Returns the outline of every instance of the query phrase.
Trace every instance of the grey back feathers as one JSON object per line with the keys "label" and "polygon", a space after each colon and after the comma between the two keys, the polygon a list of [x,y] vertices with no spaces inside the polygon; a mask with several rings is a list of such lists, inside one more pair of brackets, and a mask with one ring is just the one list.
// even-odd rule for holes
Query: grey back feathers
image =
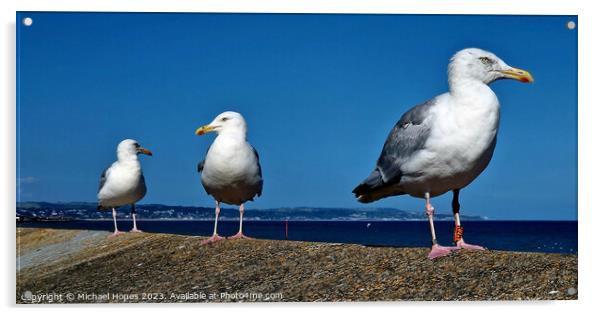
{"label": "grey back feathers", "polygon": [[197,171],[198,173],[202,173],[204,167],[205,159],[201,160],[197,165]]}
{"label": "grey back feathers", "polygon": [[[204,168],[205,162],[205,158],[202,158],[204,159],[200,161],[197,165],[197,171],[198,173],[202,173],[202,172]],[[205,156],[206,156],[208,151],[209,151],[209,147],[208,150],[206,152]]]}
{"label": "grey back feathers", "polygon": [[260,180],[258,185],[258,189],[257,196],[260,197],[262,193],[263,183],[262,171],[261,166],[259,162],[259,155],[256,149],[251,145],[251,147],[254,153],[257,160],[258,173]]}
{"label": "grey back feathers", "polygon": [[[102,190],[106,182],[107,178],[107,173],[110,167],[107,167],[102,173],[100,177],[99,185],[98,189],[97,194]],[[105,208],[99,203],[97,206],[97,210],[101,210]]]}
{"label": "grey back feathers", "polygon": [[398,184],[403,174],[403,163],[419,150],[423,149],[431,130],[430,122],[427,118],[430,110],[436,103],[436,98],[414,107],[405,113],[396,124],[389,134],[382,150],[375,169],[364,181],[353,190],[353,192],[360,202],[370,202],[380,198],[384,195],[400,195],[405,193],[389,186]]}
{"label": "grey back feathers", "polygon": [[109,167],[108,167],[102,172],[99,183],[99,187],[97,193],[101,191],[104,186],[106,182],[107,176],[107,172],[109,169]]}
{"label": "grey back feathers", "polygon": [[399,181],[402,174],[401,164],[419,150],[423,149],[430,132],[430,126],[425,120],[429,110],[436,103],[432,100],[428,101],[413,108],[404,114],[390,133],[383,147],[383,149],[377,163],[377,168],[380,169],[384,181],[388,183]]}

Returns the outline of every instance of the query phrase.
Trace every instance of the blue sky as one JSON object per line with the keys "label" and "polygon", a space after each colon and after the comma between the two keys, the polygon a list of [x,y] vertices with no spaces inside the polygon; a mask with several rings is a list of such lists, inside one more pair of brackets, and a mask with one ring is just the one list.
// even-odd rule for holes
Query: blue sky
{"label": "blue sky", "polygon": [[[511,65],[529,70],[535,76],[536,84],[528,85],[513,81],[496,81],[492,86],[502,105],[498,144],[489,168],[460,195],[463,212],[504,219],[577,219],[577,30],[567,30],[566,23],[577,18],[566,16],[451,16],[375,15],[157,14],[17,13],[17,22],[27,15],[34,20],[29,28],[18,22],[18,201],[95,201],[99,175],[115,158],[115,147],[123,138],[133,138],[154,152],[154,157],[141,157],[149,191],[142,203],[155,203],[212,206],[214,201],[203,190],[195,167],[215,136],[196,137],[193,131],[227,109],[243,113],[249,125],[249,140],[259,151],[265,180],[263,196],[246,207],[251,208],[290,206],[363,207],[350,192],[372,170],[389,130],[407,109],[447,90],[446,66],[453,53],[468,46],[490,50]],[[424,201],[406,196],[384,199],[369,206],[422,210]],[[433,199],[439,212],[450,212],[451,193]]]}

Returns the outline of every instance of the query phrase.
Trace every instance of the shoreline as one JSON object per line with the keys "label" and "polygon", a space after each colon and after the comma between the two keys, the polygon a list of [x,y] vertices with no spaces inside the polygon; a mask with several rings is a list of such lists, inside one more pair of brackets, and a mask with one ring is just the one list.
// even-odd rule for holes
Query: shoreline
{"label": "shoreline", "polygon": [[[245,221],[264,222],[283,222],[287,221],[292,222],[372,222],[376,223],[381,222],[428,222],[427,218],[423,219],[360,219],[356,220],[340,219],[320,219],[316,220],[312,219],[263,219],[245,218]],[[530,219],[526,220],[514,219],[462,219],[462,222],[571,222],[578,223],[578,220],[558,220],[554,219],[544,220]],[[213,222],[215,218],[192,218],[188,219],[180,218],[137,218],[137,221],[209,221]],[[17,223],[54,222],[85,221],[112,221],[112,218],[108,217],[106,218],[71,219],[67,220],[45,220],[23,221],[17,221]],[[220,218],[220,221],[233,221],[238,222],[240,218],[230,217],[226,218]],[[446,219],[436,219],[435,217],[434,222],[454,222],[454,218]],[[124,218],[118,218],[117,221],[130,221],[129,216]]]}
{"label": "shoreline", "polygon": [[[253,237],[270,240],[286,240],[351,244],[377,247],[431,247],[428,238],[422,238],[428,226],[427,222],[416,221],[259,221],[246,221],[246,232]],[[465,226],[470,232],[468,239],[475,243],[483,245],[492,250],[509,251],[578,254],[577,237],[577,222],[507,222],[487,221],[485,222],[465,222]],[[202,236],[213,231],[213,220],[162,220],[150,219],[139,222],[144,232],[151,233],[158,233],[188,236]],[[111,220],[93,220],[30,222],[18,223],[16,227],[27,228],[41,228],[70,230],[113,231],[113,224]],[[219,232],[228,235],[233,235],[238,231],[239,220],[220,220]],[[445,237],[453,234],[453,222],[436,222],[441,236]],[[131,227],[131,219],[120,219],[117,226],[128,231]],[[454,244],[452,240],[444,238],[440,240],[446,245]],[[507,227],[513,227],[513,235],[507,235]]]}

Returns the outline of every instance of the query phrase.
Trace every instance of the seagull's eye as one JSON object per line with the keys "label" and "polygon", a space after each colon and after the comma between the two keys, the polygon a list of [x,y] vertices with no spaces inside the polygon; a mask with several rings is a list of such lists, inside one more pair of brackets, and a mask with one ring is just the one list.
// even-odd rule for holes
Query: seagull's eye
{"label": "seagull's eye", "polygon": [[487,57],[479,57],[479,59],[483,64],[487,65],[491,65],[493,63],[491,59]]}
{"label": "seagull's eye", "polygon": [[137,143],[134,144],[135,148],[139,148],[141,146]]}
{"label": "seagull's eye", "polygon": [[228,120],[230,118],[226,117],[224,117],[220,120],[224,122]]}

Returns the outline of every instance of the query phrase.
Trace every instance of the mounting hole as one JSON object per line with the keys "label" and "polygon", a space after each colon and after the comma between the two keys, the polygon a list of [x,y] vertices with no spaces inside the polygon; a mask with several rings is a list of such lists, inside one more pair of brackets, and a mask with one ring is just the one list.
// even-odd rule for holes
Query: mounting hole
{"label": "mounting hole", "polygon": [[22,21],[23,25],[27,26],[31,26],[33,24],[33,20],[29,17],[24,17]]}
{"label": "mounting hole", "polygon": [[576,28],[576,23],[573,21],[568,21],[566,25],[566,27],[570,30],[572,30]]}

